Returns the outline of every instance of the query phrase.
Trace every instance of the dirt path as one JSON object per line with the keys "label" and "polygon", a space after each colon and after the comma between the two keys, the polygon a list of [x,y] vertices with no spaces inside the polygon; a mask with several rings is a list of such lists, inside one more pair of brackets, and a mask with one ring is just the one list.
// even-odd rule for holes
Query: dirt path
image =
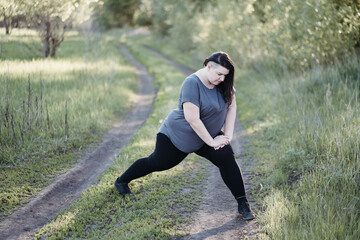
{"label": "dirt path", "polygon": [[[183,239],[212,239],[217,240],[224,239],[228,240],[243,239],[258,239],[257,232],[256,220],[250,221],[243,221],[237,214],[237,203],[232,195],[224,183],[216,166],[206,160],[202,160],[209,174],[204,186],[204,194],[199,209],[193,215],[191,223],[184,230],[190,234]],[[249,171],[252,168],[251,163],[248,163],[242,154],[244,151],[244,141],[246,134],[245,130],[237,119],[236,121],[233,139],[231,143],[238,163],[241,167],[246,189],[249,190],[252,186],[248,184],[250,180],[251,175]],[[190,75],[194,71],[173,61],[147,46],[144,46],[150,51],[176,67],[186,75]],[[255,207],[255,203],[251,202],[251,206]]]}
{"label": "dirt path", "polygon": [[83,157],[78,162],[74,167],[65,173],[55,178],[52,184],[45,188],[34,198],[27,204],[15,212],[9,217],[0,223],[0,239],[25,239],[29,238],[31,234],[55,217],[56,213],[70,205],[75,200],[81,196],[81,192],[88,188],[88,186],[97,182],[97,178],[112,164],[121,149],[128,143],[135,133],[143,124],[148,117],[151,109],[154,96],[152,85],[152,79],[145,68],[131,55],[123,45],[120,45],[121,49],[124,54],[136,68],[139,80],[138,87],[138,97],[131,112],[121,121],[114,124],[112,128],[103,136],[103,140],[97,148],[90,151]]}
{"label": "dirt path", "polygon": [[[184,228],[189,232],[189,235],[183,239],[210,239],[217,240],[224,239],[228,240],[243,239],[257,239],[257,231],[256,220],[250,221],[245,221],[237,215],[237,203],[232,195],[224,183],[217,168],[206,160],[204,160],[209,173],[209,177],[206,179],[202,201],[198,210],[193,216],[192,223]],[[244,142],[243,138],[246,134],[245,130],[237,120],[235,127],[235,134],[231,144],[237,158],[237,162],[241,167],[246,189],[249,190],[252,186],[248,184],[250,175],[249,170],[250,166],[245,166],[246,159],[241,154],[243,151]],[[250,202],[253,208],[256,203]]]}

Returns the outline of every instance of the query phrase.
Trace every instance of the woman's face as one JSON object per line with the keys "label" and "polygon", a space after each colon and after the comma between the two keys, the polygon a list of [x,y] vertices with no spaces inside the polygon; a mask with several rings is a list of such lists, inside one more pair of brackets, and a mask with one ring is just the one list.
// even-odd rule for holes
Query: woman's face
{"label": "woman's face", "polygon": [[219,84],[225,80],[225,76],[229,73],[229,70],[226,68],[218,64],[209,64],[207,65],[208,73],[208,79],[210,84],[215,86]]}

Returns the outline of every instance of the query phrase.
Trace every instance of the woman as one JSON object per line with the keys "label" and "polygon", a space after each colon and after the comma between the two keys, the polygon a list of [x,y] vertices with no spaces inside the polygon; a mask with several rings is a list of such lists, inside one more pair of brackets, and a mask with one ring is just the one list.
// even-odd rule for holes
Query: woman
{"label": "woman", "polygon": [[127,184],[133,180],[146,175],[155,171],[161,171],[169,169],[180,163],[189,153],[193,152],[209,160],[219,168],[223,180],[238,202],[238,212],[246,221],[254,218],[248,203],[245,192],[244,185],[240,169],[236,162],[230,142],[233,136],[234,125],[236,116],[236,108],[235,91],[233,87],[234,79],[234,67],[232,61],[227,53],[221,52],[216,52],[204,61],[204,67],[187,77],[182,85],[179,98],[178,109],[173,110],[167,117],[161,127],[157,135],[155,150],[149,157],[139,159],[132,164],[115,182],[115,186],[121,195],[132,194]]}

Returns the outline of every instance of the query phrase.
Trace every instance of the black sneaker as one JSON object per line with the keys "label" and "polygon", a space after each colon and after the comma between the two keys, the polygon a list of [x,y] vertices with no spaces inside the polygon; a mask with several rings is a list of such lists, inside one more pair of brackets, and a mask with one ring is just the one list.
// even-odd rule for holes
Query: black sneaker
{"label": "black sneaker", "polygon": [[125,195],[133,194],[128,186],[128,183],[117,182],[119,181],[117,179],[115,182],[115,186],[119,193],[124,196]]}
{"label": "black sneaker", "polygon": [[251,220],[255,218],[254,214],[252,212],[249,204],[245,196],[241,198],[237,199],[238,203],[238,211],[240,216],[245,220]]}

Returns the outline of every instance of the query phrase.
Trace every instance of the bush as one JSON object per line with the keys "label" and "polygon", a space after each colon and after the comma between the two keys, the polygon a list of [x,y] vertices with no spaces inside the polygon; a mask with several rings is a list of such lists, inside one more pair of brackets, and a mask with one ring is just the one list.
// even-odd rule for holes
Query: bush
{"label": "bush", "polygon": [[173,1],[156,1],[152,5],[154,29],[163,35],[168,35],[174,47],[184,50],[194,48],[206,55],[214,51],[222,50],[228,52],[239,66],[261,69],[264,64],[281,69],[300,70],[308,68],[318,64],[331,64],[346,55],[351,55],[359,44],[360,17],[358,13],[360,6],[359,1],[354,0],[342,1],[310,0],[305,2],[298,0],[260,1],[249,0],[237,1],[220,0],[203,3],[196,1],[177,2]]}
{"label": "bush", "polygon": [[147,0],[142,0],[138,7],[135,11],[134,16],[134,24],[140,26],[148,26],[152,25],[152,16],[151,1]]}
{"label": "bush", "polygon": [[342,56],[347,55],[353,52],[359,36],[360,19],[358,14],[357,7],[348,5],[343,3],[334,3],[324,0],[310,0],[305,2],[301,1],[283,0],[272,5],[266,15],[267,20],[264,26],[269,51],[270,55],[294,69],[299,68],[309,67],[315,64],[332,64],[337,59],[341,59]]}

